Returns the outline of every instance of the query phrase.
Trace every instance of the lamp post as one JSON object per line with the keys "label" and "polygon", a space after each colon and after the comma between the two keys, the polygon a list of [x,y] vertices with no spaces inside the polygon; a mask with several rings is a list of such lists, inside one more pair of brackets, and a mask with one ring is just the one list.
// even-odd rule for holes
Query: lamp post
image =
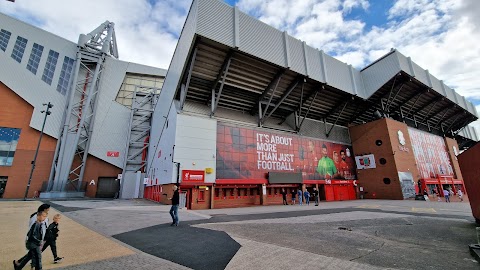
{"label": "lamp post", "polygon": [[31,182],[33,173],[35,168],[36,160],[38,155],[39,149],[41,142],[45,125],[48,115],[50,115],[51,114],[50,109],[54,106],[49,101],[48,104],[45,104],[44,102],[43,106],[47,106],[47,108],[46,110],[42,110],[41,113],[45,113],[45,115],[41,131],[38,143],[34,157],[33,161],[31,163],[32,165],[28,182],[23,200],[25,201],[27,197]]}

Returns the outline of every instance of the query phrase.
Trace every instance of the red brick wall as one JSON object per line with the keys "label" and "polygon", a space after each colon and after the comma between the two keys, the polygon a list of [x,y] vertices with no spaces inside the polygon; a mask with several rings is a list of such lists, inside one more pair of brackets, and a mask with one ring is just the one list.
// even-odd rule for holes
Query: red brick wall
{"label": "red brick wall", "polygon": [[[401,188],[398,178],[398,174],[392,147],[392,137],[389,133],[389,119],[381,119],[361,125],[350,127],[350,133],[354,155],[374,154],[377,168],[373,169],[357,170],[357,175],[359,186],[363,187],[365,192],[364,197],[367,198],[392,199],[403,199]],[[392,184],[385,185],[383,179],[390,178]],[[381,157],[386,159],[386,165],[381,165],[379,161]],[[383,145],[379,146],[376,145],[376,140],[381,140]]]}
{"label": "red brick wall", "polygon": [[[3,198],[23,198],[28,181],[31,165],[39,139],[40,132],[34,129],[29,126],[33,111],[33,107],[24,100],[13,91],[0,82],[0,99],[3,103],[0,107],[0,127],[21,128],[20,136],[12,166],[0,166],[0,176],[7,176],[8,180],[7,184]],[[54,138],[44,134],[40,147],[35,169],[32,179],[31,186],[29,190],[28,197],[32,197],[35,191],[41,190],[42,183],[48,180],[57,140]],[[87,160],[84,180],[87,181],[94,179],[96,184],[98,183],[98,177],[116,177],[122,170],[95,157],[89,156]],[[87,187],[86,197],[95,197],[97,185]]]}
{"label": "red brick wall", "polygon": [[461,167],[464,182],[472,210],[473,215],[477,220],[480,224],[480,143],[477,143],[476,145],[470,148],[458,156],[458,161],[460,169]]}
{"label": "red brick wall", "polygon": [[[21,129],[20,137],[14,157],[12,166],[0,166],[0,176],[7,176],[8,179],[3,198],[23,198],[27,185],[31,167],[31,161],[33,160],[39,137],[40,132],[28,126],[33,112],[33,107],[25,101],[9,88],[0,82],[0,99],[3,103],[0,107],[0,127],[19,128]],[[35,191],[41,189],[42,182],[48,180],[56,144],[56,139],[44,134],[40,147],[30,189],[27,197],[32,197]]]}
{"label": "red brick wall", "polygon": [[[398,172],[409,172],[412,174],[415,185],[420,178],[420,176],[417,168],[414,154],[410,137],[408,131],[408,127],[405,123],[396,121],[391,119],[386,119],[388,127],[390,139],[395,160],[396,169],[397,173],[395,181],[399,181],[398,176]],[[404,146],[401,145],[398,136],[398,131],[402,132],[406,142]]]}
{"label": "red brick wall", "polygon": [[459,149],[458,144],[456,140],[451,138],[445,137],[445,141],[449,155],[452,165],[455,174],[455,178],[461,180],[463,180],[462,174],[459,163],[455,154],[453,150],[453,146],[455,146],[457,150],[458,153],[459,151]]}

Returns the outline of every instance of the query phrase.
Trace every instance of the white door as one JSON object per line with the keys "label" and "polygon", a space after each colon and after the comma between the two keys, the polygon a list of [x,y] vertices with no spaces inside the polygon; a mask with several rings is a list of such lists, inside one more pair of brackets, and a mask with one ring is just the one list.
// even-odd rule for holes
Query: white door
{"label": "white door", "polygon": [[187,192],[180,192],[179,197],[179,208],[181,209],[185,207],[186,207],[186,198]]}

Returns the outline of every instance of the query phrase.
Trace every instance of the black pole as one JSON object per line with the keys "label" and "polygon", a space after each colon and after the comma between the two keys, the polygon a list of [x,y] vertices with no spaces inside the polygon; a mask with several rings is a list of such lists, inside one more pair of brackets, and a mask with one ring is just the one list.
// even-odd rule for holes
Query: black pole
{"label": "black pole", "polygon": [[178,186],[181,184],[179,183],[180,177],[180,163],[178,162],[176,162],[177,172],[176,185]]}
{"label": "black pole", "polygon": [[48,106],[47,107],[46,111],[41,111],[41,113],[45,113],[45,115],[41,131],[38,143],[34,157],[33,161],[31,163],[32,165],[28,182],[24,196],[23,200],[25,201],[27,197],[31,182],[33,174],[35,168],[36,160],[38,155],[39,149],[41,142],[45,125],[47,117],[47,116],[51,114],[52,113],[48,110],[54,106],[49,102],[47,103],[49,104],[43,104],[44,106]]}

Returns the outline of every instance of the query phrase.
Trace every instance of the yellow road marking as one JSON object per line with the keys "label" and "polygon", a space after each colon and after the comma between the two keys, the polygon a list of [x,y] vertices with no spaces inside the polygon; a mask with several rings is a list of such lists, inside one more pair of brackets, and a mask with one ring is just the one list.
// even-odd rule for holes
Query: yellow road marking
{"label": "yellow road marking", "polygon": [[362,205],[360,206],[355,207],[357,208],[378,208],[381,206],[379,205]]}
{"label": "yellow road marking", "polygon": [[436,213],[437,211],[432,208],[418,208],[412,207],[411,211],[414,212],[427,212]]}

